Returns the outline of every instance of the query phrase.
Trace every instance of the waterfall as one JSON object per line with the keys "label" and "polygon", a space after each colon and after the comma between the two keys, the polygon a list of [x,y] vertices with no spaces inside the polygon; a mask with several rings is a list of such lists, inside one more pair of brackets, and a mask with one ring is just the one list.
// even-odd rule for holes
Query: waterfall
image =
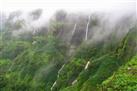
{"label": "waterfall", "polygon": [[33,40],[32,45],[36,44],[36,41],[34,41]]}
{"label": "waterfall", "polygon": [[[74,48],[73,44],[70,44],[70,48],[68,49],[70,49],[68,53],[68,56],[71,56],[74,52],[75,46]],[[73,38],[73,36],[76,30],[77,24],[76,22],[74,25],[74,26],[70,40],[70,43]]]}
{"label": "waterfall", "polygon": [[74,35],[77,25],[76,23],[75,23],[72,33],[72,37]]}
{"label": "waterfall", "polygon": [[[59,69],[58,73],[57,78],[59,78],[59,75],[63,68],[64,68],[65,64],[64,63],[60,69]],[[51,91],[52,91],[54,87],[57,83],[56,81],[55,81],[52,86],[51,89]]]}
{"label": "waterfall", "polygon": [[88,67],[90,63],[90,61],[88,61],[84,69],[86,70]]}
{"label": "waterfall", "polygon": [[77,79],[73,81],[72,84],[73,86],[77,81]]}
{"label": "waterfall", "polygon": [[[88,61],[87,64],[86,64],[84,69],[86,70],[88,67],[90,63],[90,61]],[[72,83],[73,86],[77,81],[77,79],[75,79]]]}
{"label": "waterfall", "polygon": [[59,79],[59,75],[63,68],[64,68],[65,64],[63,64],[61,68],[60,68],[58,72],[58,76],[57,76]]}
{"label": "waterfall", "polygon": [[52,91],[54,86],[56,85],[56,81],[55,81],[51,88],[51,91]]}
{"label": "waterfall", "polygon": [[86,30],[85,40],[89,39],[88,38],[88,30],[90,29],[88,29],[90,21],[90,15],[87,23]]}

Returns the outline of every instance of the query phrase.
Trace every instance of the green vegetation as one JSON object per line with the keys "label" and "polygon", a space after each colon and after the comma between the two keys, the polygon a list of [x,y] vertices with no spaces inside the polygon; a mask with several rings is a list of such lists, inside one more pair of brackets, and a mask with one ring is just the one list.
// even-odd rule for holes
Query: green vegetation
{"label": "green vegetation", "polygon": [[125,91],[135,91],[137,88],[137,56],[134,56],[131,60],[124,65],[120,67],[118,71],[114,73],[114,74],[102,83],[102,88],[109,91],[111,89],[113,91],[122,91],[120,90]]}
{"label": "green vegetation", "polygon": [[[8,19],[5,25],[6,26],[0,33],[0,76],[0,91],[135,91],[137,88],[137,27],[135,26],[129,30],[126,34],[119,38],[119,41],[117,38],[116,32],[112,32],[109,36],[99,41],[89,42],[91,41],[83,41],[84,37],[81,40],[76,38],[81,35],[84,36],[84,33],[78,31],[78,34],[75,33],[74,35],[67,39],[69,41],[64,41],[68,32],[69,28],[73,22],[65,23],[67,20],[65,17],[67,12],[61,11],[56,14],[55,20],[52,20],[49,24],[49,33],[41,29],[40,31],[33,34],[33,32],[29,31],[24,32],[18,35],[12,36],[13,29],[17,25],[20,29],[22,22],[13,24]],[[91,21],[90,27],[98,26],[100,21],[95,19],[92,24]],[[83,30],[84,23],[79,21],[79,30]],[[70,56],[70,50],[75,51]],[[61,12],[64,14],[60,17]],[[68,29],[64,30],[66,26]],[[71,43],[73,40],[74,44]],[[39,18],[35,16],[34,18]],[[82,42],[77,42],[80,40]]]}

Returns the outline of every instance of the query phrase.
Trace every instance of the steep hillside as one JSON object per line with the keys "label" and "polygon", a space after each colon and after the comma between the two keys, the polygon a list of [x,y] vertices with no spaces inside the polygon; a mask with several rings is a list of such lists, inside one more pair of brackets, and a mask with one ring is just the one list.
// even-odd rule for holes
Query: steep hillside
{"label": "steep hillside", "polygon": [[135,91],[137,88],[137,55],[131,58],[133,59],[130,60],[124,65],[119,68],[119,70],[114,73],[113,74],[112,76],[107,79],[108,80],[103,81],[102,85],[102,89],[105,91],[110,91],[108,90],[117,91],[122,91],[120,90],[125,91]]}
{"label": "steep hillside", "polygon": [[[108,52],[103,54],[103,52],[99,57],[101,50],[95,51],[93,55],[93,52],[94,51],[90,51],[90,48],[85,52],[85,50],[82,55],[78,57],[81,57],[78,59],[77,57],[77,60],[73,60],[68,64],[66,64],[66,68],[64,67],[64,72],[62,69],[62,77],[58,78],[56,87],[57,86],[55,91],[58,91],[59,87],[61,90],[62,88],[67,87],[67,88],[60,91],[68,91],[72,90],[77,91],[94,91],[95,89],[98,90],[98,85],[99,85],[105,80],[112,75],[113,75],[114,72],[118,70],[121,65],[123,65],[133,57],[137,51],[136,52],[137,38],[137,32],[136,28],[133,28],[125,37],[120,43],[117,49],[113,52],[114,51]],[[74,71],[71,67],[73,62],[76,63],[78,62],[79,64],[79,66],[75,65],[74,67]],[[79,60],[80,59],[82,59],[82,56],[85,55],[87,56],[81,60],[84,62],[80,63]],[[66,69],[68,65],[70,65],[70,70],[69,68],[66,72],[65,69]],[[63,75],[65,78],[65,74],[67,78],[64,81]],[[86,67],[87,64],[88,66],[87,68],[84,68],[84,66]],[[92,53],[92,54],[89,54],[89,52]],[[94,57],[98,56],[97,57],[97,58]],[[69,87],[66,86],[71,86]],[[87,55],[91,55],[89,56]],[[89,59],[87,58],[89,57]],[[69,72],[67,71],[69,70]],[[64,73],[65,71],[66,73]],[[86,53],[87,51],[87,54]],[[95,53],[96,52],[98,53]],[[58,85],[59,84],[61,85]]]}
{"label": "steep hillside", "polygon": [[[48,23],[49,24],[37,28],[26,23],[25,19],[19,20],[15,18],[20,17],[15,15],[9,17],[5,21],[4,26],[0,32],[0,91],[135,91],[137,88],[137,70],[137,26],[130,22],[130,16],[123,18],[118,21],[113,21],[105,19],[98,15],[91,15],[91,18],[84,15],[79,15],[76,18],[73,14],[67,16],[66,12],[62,11],[58,11],[55,15]],[[38,15],[37,17],[33,17],[32,20],[37,22]],[[118,24],[111,25],[109,26],[110,21]],[[18,31],[22,29],[24,31]]]}

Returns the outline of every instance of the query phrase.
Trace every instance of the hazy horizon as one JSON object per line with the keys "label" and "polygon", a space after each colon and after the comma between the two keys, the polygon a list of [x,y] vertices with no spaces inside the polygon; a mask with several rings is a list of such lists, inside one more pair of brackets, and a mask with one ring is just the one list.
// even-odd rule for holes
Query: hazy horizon
{"label": "hazy horizon", "polygon": [[127,12],[132,12],[136,13],[136,0],[74,0],[56,0],[25,0],[0,0],[0,11],[7,14],[11,12],[21,10],[19,11],[26,12],[31,12],[31,11],[39,8],[43,10],[43,14],[44,14],[48,17],[49,17],[55,13],[58,10],[62,9],[68,12],[108,12],[106,13],[115,12],[120,12],[118,13]]}

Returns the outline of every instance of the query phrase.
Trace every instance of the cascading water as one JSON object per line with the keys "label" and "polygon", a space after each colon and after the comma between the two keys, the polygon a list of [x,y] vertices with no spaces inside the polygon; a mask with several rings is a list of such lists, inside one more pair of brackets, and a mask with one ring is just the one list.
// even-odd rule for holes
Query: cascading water
{"label": "cascading water", "polygon": [[[75,46],[72,44],[71,44],[69,49],[68,56],[71,56],[74,52]],[[72,41],[72,38],[75,32],[76,32],[77,24],[78,23],[75,23],[73,29],[71,37],[70,41],[71,39]]]}
{"label": "cascading water", "polygon": [[89,39],[88,38],[88,30],[90,29],[88,29],[90,21],[90,17],[91,17],[90,15],[87,23],[86,30],[85,40]]}
{"label": "cascading water", "polygon": [[84,69],[86,70],[88,67],[90,63],[90,61],[88,61],[87,64],[86,64]]}
{"label": "cascading water", "polygon": [[[59,69],[58,73],[57,78],[59,78],[59,75],[63,68],[64,68],[65,64],[64,63],[60,69]],[[54,87],[57,83],[57,81],[55,81],[52,86],[51,89],[51,91],[52,91]]]}
{"label": "cascading water", "polygon": [[52,86],[51,89],[51,91],[52,91],[55,85],[56,85],[56,81],[55,81]]}
{"label": "cascading water", "polygon": [[[90,61],[88,61],[85,66],[84,70],[86,70],[90,64]],[[77,79],[75,79],[72,83],[73,86],[76,82],[77,84]]]}
{"label": "cascading water", "polygon": [[[65,64],[64,63],[60,69],[59,69],[58,73],[57,78],[59,78],[59,75],[63,68],[64,68]],[[74,27],[72,32],[72,36],[73,36],[76,30],[77,24],[75,22]],[[52,86],[51,89],[51,91],[52,91],[54,87],[57,83],[56,81],[55,81]],[[72,54],[73,46],[70,46],[70,49],[69,54]],[[77,82],[78,81],[74,81],[73,83]]]}
{"label": "cascading water", "polygon": [[72,84],[73,86],[77,81],[77,79],[73,81]]}
{"label": "cascading water", "polygon": [[60,72],[61,72],[65,65],[64,63],[58,72],[58,76],[56,77],[59,77]]}
{"label": "cascading water", "polygon": [[74,35],[77,25],[76,23],[75,23],[72,33],[72,37]]}

